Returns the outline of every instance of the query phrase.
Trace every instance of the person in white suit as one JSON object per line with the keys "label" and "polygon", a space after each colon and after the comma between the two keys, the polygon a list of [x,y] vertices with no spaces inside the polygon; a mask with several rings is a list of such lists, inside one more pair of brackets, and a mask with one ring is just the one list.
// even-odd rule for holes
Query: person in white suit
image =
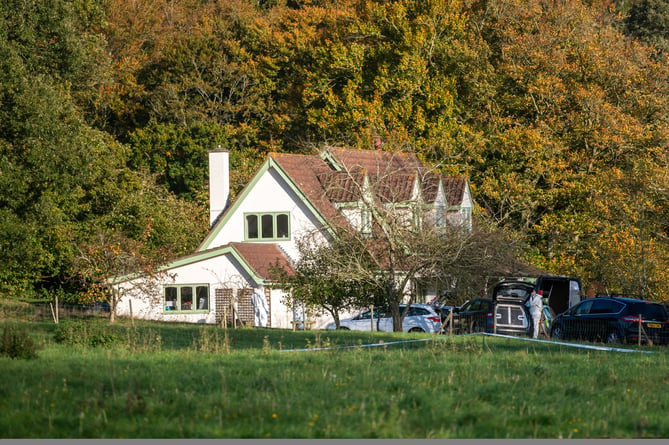
{"label": "person in white suit", "polygon": [[532,318],[533,326],[533,338],[538,338],[539,331],[540,327],[540,323],[543,310],[543,299],[542,290],[536,291],[538,292],[533,291],[527,303],[529,307],[530,314]]}
{"label": "person in white suit", "polygon": [[265,294],[264,286],[262,285],[254,289],[252,296],[252,302],[254,309],[254,326],[259,327],[265,327],[267,326],[269,310],[268,305]]}

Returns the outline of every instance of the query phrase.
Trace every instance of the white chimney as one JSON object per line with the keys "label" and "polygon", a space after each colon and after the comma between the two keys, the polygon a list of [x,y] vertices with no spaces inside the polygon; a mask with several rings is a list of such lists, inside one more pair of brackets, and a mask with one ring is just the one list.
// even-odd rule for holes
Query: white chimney
{"label": "white chimney", "polygon": [[229,186],[230,182],[229,173],[229,151],[222,149],[219,145],[216,149],[209,152],[209,185],[210,217],[210,228],[219,216],[226,208],[228,204],[230,190]]}

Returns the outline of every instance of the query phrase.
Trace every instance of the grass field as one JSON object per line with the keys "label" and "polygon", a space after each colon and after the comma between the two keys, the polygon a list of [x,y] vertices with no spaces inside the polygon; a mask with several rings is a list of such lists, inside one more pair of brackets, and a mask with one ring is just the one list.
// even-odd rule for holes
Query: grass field
{"label": "grass field", "polygon": [[[111,334],[109,342],[92,347],[84,340],[96,330],[80,324],[68,343],[56,343],[57,329],[53,323],[1,322],[0,326],[29,327],[30,335],[41,346],[35,359],[0,358],[0,438],[534,438],[669,437],[669,422],[665,421],[669,398],[664,386],[669,379],[666,347],[643,348],[651,353],[598,351],[512,339],[477,336],[457,337],[398,334],[281,330],[246,328],[233,330],[212,326],[121,322],[112,327],[95,320],[87,323]],[[383,341],[383,346],[362,347]]]}

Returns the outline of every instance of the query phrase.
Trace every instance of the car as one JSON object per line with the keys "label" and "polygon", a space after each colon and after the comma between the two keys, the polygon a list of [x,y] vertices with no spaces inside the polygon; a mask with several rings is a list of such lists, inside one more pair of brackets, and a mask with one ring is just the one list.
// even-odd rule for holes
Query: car
{"label": "car", "polygon": [[[461,333],[475,333],[479,332],[496,333],[506,335],[531,335],[532,331],[531,317],[528,309],[522,301],[509,300],[499,299],[495,301],[491,298],[476,298],[464,304],[457,312],[457,316],[454,318],[456,329]],[[493,304],[495,308],[496,321],[493,318]]]}
{"label": "car", "polygon": [[640,299],[610,296],[590,298],[583,300],[555,318],[550,329],[551,338],[562,340],[580,340],[609,343],[638,343],[667,344],[669,339],[669,317],[666,309],[663,304]]}
{"label": "car", "polygon": [[440,316],[442,323],[446,322],[447,319],[450,314],[455,311],[457,307],[454,305],[446,303],[451,298],[445,295],[440,297],[436,297],[428,303]]}
{"label": "car", "polygon": [[[353,317],[340,320],[340,325],[339,329],[344,330],[376,331],[393,332],[393,323],[390,310],[386,308],[374,308],[374,320],[372,320],[372,314],[370,310],[363,311]],[[420,332],[433,333],[438,332],[441,325],[441,320],[440,315],[433,307],[428,304],[410,304],[408,312],[403,321],[403,332]],[[331,323],[325,328],[331,330],[336,329],[335,323]],[[400,304],[400,311],[404,311],[408,305]]]}
{"label": "car", "polygon": [[[462,333],[479,332],[484,332],[508,335],[533,336],[533,328],[532,319],[526,304],[531,293],[534,289],[534,285],[529,283],[502,281],[494,287],[491,298],[476,298],[467,302],[457,309],[454,319],[454,325],[457,331]],[[543,325],[544,333],[548,335],[550,325],[555,315],[550,306],[544,304],[543,313]],[[495,319],[493,319],[493,306],[495,310]]]}
{"label": "car", "polygon": [[522,297],[524,295],[528,296],[533,291],[537,292],[541,290],[543,294],[544,306],[549,306],[554,314],[558,314],[565,311],[575,304],[582,300],[582,284],[580,278],[576,277],[543,275],[532,278],[524,278],[506,279],[496,283],[493,299],[496,294]]}

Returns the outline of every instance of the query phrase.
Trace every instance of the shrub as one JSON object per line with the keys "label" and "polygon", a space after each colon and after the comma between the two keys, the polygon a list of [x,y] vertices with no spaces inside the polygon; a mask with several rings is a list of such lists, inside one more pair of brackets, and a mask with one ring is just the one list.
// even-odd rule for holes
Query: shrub
{"label": "shrub", "polygon": [[32,359],[38,357],[36,352],[38,348],[36,343],[29,335],[27,328],[25,327],[20,328],[16,326],[6,325],[3,329],[3,333],[0,342],[0,356],[7,356],[13,359],[20,358]]}
{"label": "shrub", "polygon": [[54,339],[58,343],[76,346],[83,346],[96,347],[101,346],[106,347],[110,347],[118,343],[121,339],[120,335],[112,330],[112,327],[106,323],[81,321],[71,322],[60,322],[55,330]]}

